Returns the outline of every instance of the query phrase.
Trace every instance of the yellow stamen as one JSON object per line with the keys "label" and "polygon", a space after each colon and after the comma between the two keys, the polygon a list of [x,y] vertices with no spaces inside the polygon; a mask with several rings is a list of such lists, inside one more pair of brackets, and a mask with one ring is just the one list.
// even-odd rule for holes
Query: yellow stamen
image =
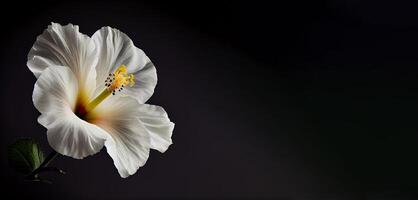
{"label": "yellow stamen", "polygon": [[106,88],[93,100],[88,104],[86,110],[87,112],[92,110],[104,100],[111,94],[116,95],[114,94],[118,91],[122,91],[125,86],[129,86],[132,87],[135,83],[135,78],[133,74],[128,74],[127,71],[126,66],[122,65],[120,65],[113,74],[109,74],[109,75],[106,80],[105,83]]}

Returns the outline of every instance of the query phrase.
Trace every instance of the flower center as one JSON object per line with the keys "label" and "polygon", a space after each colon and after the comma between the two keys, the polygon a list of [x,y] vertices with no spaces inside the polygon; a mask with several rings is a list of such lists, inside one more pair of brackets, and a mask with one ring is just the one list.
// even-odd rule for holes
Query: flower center
{"label": "flower center", "polygon": [[116,69],[114,73],[110,73],[106,80],[105,79],[105,84],[106,88],[96,97],[92,101],[88,103],[83,103],[85,101],[83,97],[80,97],[76,105],[75,112],[77,116],[86,120],[92,116],[89,117],[89,112],[91,111],[107,98],[110,94],[114,95],[118,92],[120,92],[127,86],[132,87],[135,83],[135,78],[133,74],[128,74],[127,71],[126,66],[122,65]]}
{"label": "flower center", "polygon": [[86,106],[87,112],[92,110],[111,94],[114,95],[117,91],[121,92],[125,86],[127,86],[132,87],[135,83],[135,78],[133,74],[128,74],[127,71],[126,66],[122,65],[118,67],[114,73],[110,73],[106,80],[105,79],[105,84],[106,88],[92,101]]}

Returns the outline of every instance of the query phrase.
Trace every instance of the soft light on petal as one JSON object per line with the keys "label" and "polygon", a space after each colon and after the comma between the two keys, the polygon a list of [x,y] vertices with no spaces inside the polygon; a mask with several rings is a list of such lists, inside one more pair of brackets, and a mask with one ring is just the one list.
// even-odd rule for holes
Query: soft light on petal
{"label": "soft light on petal", "polygon": [[171,136],[173,131],[174,125],[169,119],[164,109],[158,106],[143,104],[139,104],[138,101],[130,97],[123,97],[117,96],[114,98],[110,98],[99,105],[95,111],[99,117],[94,123],[106,130],[112,136],[111,140],[106,141],[105,145],[109,154],[112,158],[117,169],[122,177],[126,177],[136,172],[138,168],[144,165],[147,159],[150,148],[164,152],[172,143]]}
{"label": "soft light on petal", "polygon": [[150,136],[150,147],[157,150],[161,152],[165,152],[172,143],[171,137],[173,132],[174,127],[174,123],[170,121],[166,112],[162,107],[158,106],[150,105],[146,104],[142,104],[138,106],[139,111],[139,115],[138,117],[141,123],[147,130]]}
{"label": "soft light on petal", "polygon": [[[131,96],[141,103],[145,103],[152,95],[157,82],[157,77],[156,70],[153,64],[141,49],[137,48],[129,37],[119,30],[108,27],[103,27],[95,33],[92,37],[96,45],[99,56],[99,60],[96,68],[97,72],[97,85],[103,84],[107,76],[115,71],[119,66],[123,65],[127,66],[128,73],[135,75],[137,82],[133,87],[125,89],[126,94]],[[103,90],[104,86],[100,87],[97,87],[96,94],[100,93]]]}
{"label": "soft light on petal", "polygon": [[139,123],[132,120],[127,120],[129,121],[120,122],[119,126],[110,127],[106,130],[111,133],[112,137],[105,142],[108,154],[110,155],[114,162],[114,164],[118,171],[121,177],[125,178],[129,176],[134,174],[137,170],[145,164],[148,158],[149,154],[149,142],[147,142],[149,139],[143,127],[139,126]]}
{"label": "soft light on petal", "polygon": [[95,51],[95,45],[91,38],[79,32],[79,26],[70,24],[63,26],[53,22],[42,34],[38,36],[36,41],[28,54],[28,60],[27,65],[37,78],[41,75],[42,71],[51,66],[65,66],[70,68],[76,76],[79,83],[83,84],[86,90],[91,90],[95,89],[96,70],[94,68],[98,60],[97,51]]}
{"label": "soft light on petal", "polygon": [[54,150],[61,154],[75,158],[80,159],[98,152],[102,149],[105,140],[108,136],[104,130],[77,117],[73,112],[77,98],[78,88],[76,77],[70,69],[66,67],[54,66],[50,66],[42,72],[35,85],[33,93],[33,101],[35,106],[41,114],[38,120],[38,122],[48,129],[47,134],[49,143]]}
{"label": "soft light on petal", "polygon": [[108,99],[97,107],[94,112],[97,112],[98,118],[93,122],[108,132],[112,136],[105,143],[108,153],[114,161],[114,164],[118,171],[121,177],[125,178],[135,173],[138,169],[140,167],[144,165],[148,159],[150,146],[150,140],[148,132],[138,119],[139,113],[138,106],[140,105],[135,99],[128,97],[116,97]]}

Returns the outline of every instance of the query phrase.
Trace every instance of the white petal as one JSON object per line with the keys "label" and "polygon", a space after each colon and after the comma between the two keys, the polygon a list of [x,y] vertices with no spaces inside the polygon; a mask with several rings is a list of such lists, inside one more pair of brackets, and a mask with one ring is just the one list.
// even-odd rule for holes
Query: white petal
{"label": "white petal", "polygon": [[28,54],[28,60],[27,65],[37,78],[39,77],[43,70],[51,66],[65,66],[70,68],[76,76],[79,82],[88,86],[90,86],[89,90],[95,89],[95,78],[96,74],[94,67],[97,63],[97,56],[94,43],[91,38],[79,32],[79,26],[70,24],[63,26],[53,22],[42,34],[38,36],[36,41]]}
{"label": "white petal", "polygon": [[150,147],[164,153],[172,143],[172,139],[171,138],[174,127],[174,123],[170,121],[166,112],[162,107],[158,106],[151,105],[145,104],[141,104],[139,107],[139,118],[142,124],[147,130],[150,136]]}
{"label": "white petal", "polygon": [[122,177],[126,177],[135,173],[139,167],[143,166],[147,160],[150,148],[156,149],[163,153],[172,142],[171,137],[174,125],[169,119],[164,109],[158,106],[144,104],[140,104],[134,99],[130,97],[126,97],[112,96],[96,108],[96,112],[100,114],[104,118],[97,124],[111,134],[113,140],[108,140],[105,144],[109,154],[112,158],[117,169]]}
{"label": "white petal", "polygon": [[150,139],[147,131],[144,126],[142,126],[137,117],[139,113],[137,108],[139,104],[135,99],[128,97],[111,97],[97,107],[95,112],[100,113],[102,120],[98,121],[97,125],[101,127],[108,132],[112,137],[105,142],[105,144],[108,153],[111,157],[121,177],[125,178],[135,173],[138,169],[140,167],[144,165],[148,159],[150,146]]}
{"label": "white petal", "polygon": [[76,116],[73,112],[77,97],[78,91],[77,79],[71,70],[66,67],[54,66],[50,66],[42,72],[35,85],[33,93],[33,101],[36,108],[41,112],[41,116],[38,118],[38,122],[48,129],[47,134],[49,143],[54,150],[61,154],[80,159],[98,152],[102,149],[105,140],[108,136],[104,130],[92,124],[87,123]]}
{"label": "white petal", "polygon": [[107,140],[105,144],[108,153],[114,161],[114,164],[118,171],[121,177],[125,178],[129,176],[134,174],[137,170],[145,164],[148,158],[149,154],[149,145],[147,141],[149,140],[145,130],[140,126],[138,122],[132,121],[126,121],[118,127],[108,128],[107,131],[112,133],[112,138]]}
{"label": "white petal", "polygon": [[[108,27],[103,27],[95,33],[92,37],[99,53],[99,60],[96,67],[97,73],[97,85],[103,84],[109,73],[112,73],[122,64],[127,67],[129,73],[135,74],[136,83],[134,87],[127,88],[126,93],[139,101],[139,103],[145,103],[152,95],[157,82],[157,77],[156,70],[153,64],[143,51],[135,46],[130,38],[119,30]],[[102,91],[104,86],[97,88],[96,93],[97,94]]]}

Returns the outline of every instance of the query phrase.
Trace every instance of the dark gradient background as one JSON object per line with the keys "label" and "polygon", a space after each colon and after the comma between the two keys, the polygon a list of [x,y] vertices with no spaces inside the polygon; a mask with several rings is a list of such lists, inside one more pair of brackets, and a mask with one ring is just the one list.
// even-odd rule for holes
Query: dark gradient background
{"label": "dark gradient background", "polygon": [[[275,4],[256,1],[245,3],[222,1],[155,3],[143,3],[131,1],[59,2],[14,2],[1,6],[0,77],[1,183],[1,194],[10,198],[53,199],[282,199],[286,200],[313,199],[418,199],[418,77],[418,4],[411,3],[355,0],[351,1],[295,1]],[[9,168],[6,158],[7,146],[20,137],[33,137],[39,141],[45,151],[49,151],[44,128],[36,122],[38,114],[31,99],[35,78],[26,66],[27,53],[37,37],[51,21],[63,24],[71,23],[79,25],[81,32],[91,35],[99,28],[106,25],[118,28],[130,36],[136,45],[145,51],[157,67],[159,81],[154,94],[148,103],[164,106],[176,126],[173,135],[174,143],[164,155],[152,150],[148,163],[134,175],[126,179],[121,179],[105,150],[82,161],[60,156],[53,164],[66,170],[67,176],[49,175],[55,184],[49,185],[24,182],[21,176]]]}

